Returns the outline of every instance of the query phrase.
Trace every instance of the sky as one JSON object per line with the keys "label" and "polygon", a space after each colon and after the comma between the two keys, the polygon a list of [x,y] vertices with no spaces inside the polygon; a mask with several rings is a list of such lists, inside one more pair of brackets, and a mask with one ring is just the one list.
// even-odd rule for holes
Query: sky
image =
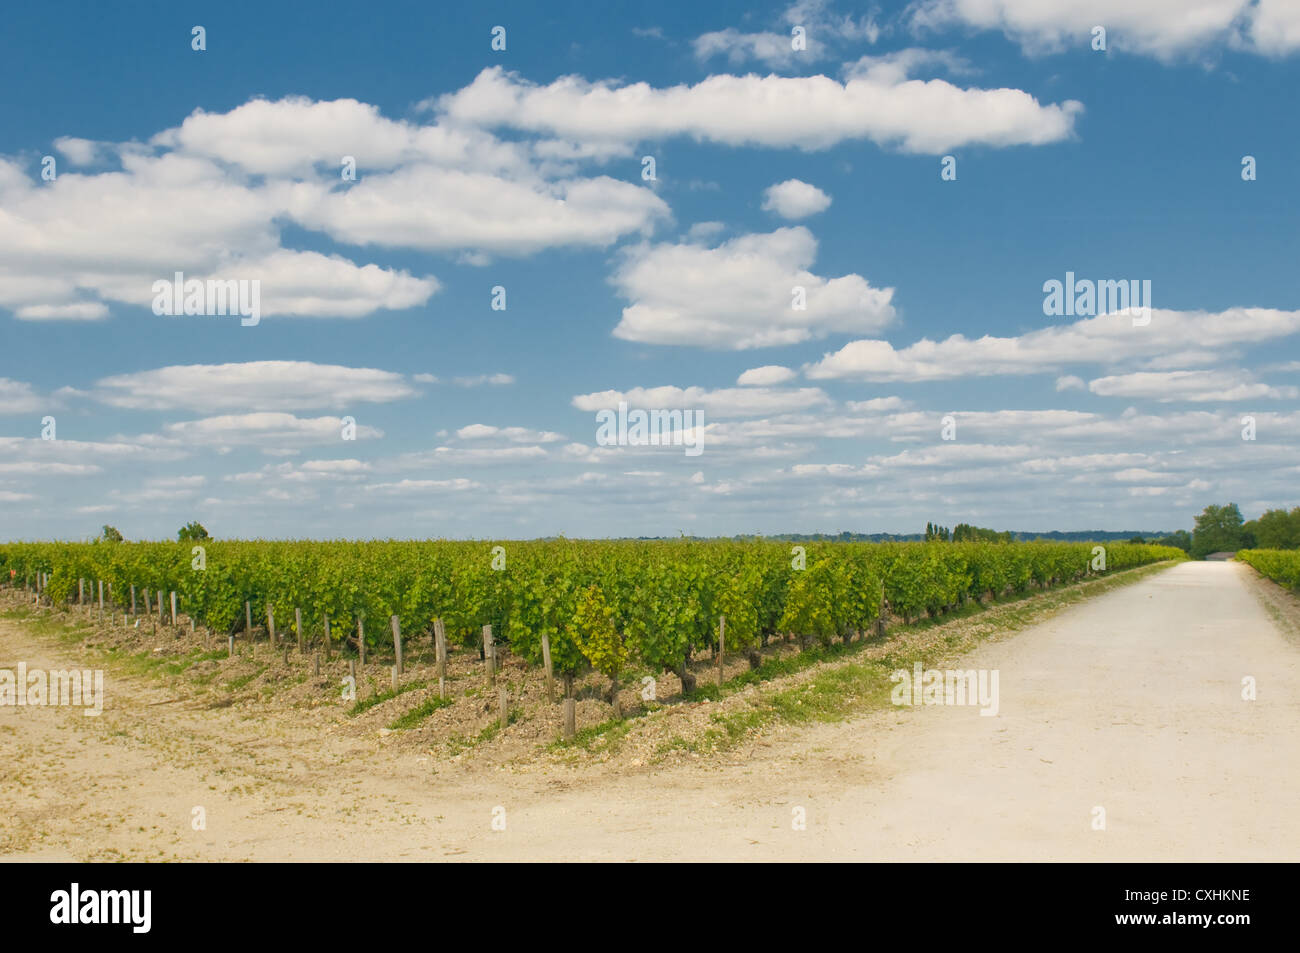
{"label": "sky", "polygon": [[[1300,294],[1298,287],[1300,4],[1290,0],[935,0],[874,6],[801,3],[529,4],[288,4],[155,3],[11,7],[0,45],[0,539],[89,539],[110,523],[130,539],[167,538],[192,519],[220,538],[533,538],[921,531],[927,521],[1036,531],[1185,529],[1207,503],[1237,502],[1246,516],[1300,503]],[[669,423],[658,444],[601,424],[621,405]],[[1135,288],[1129,309],[1114,295],[1051,306],[1073,275],[1073,287]],[[178,273],[203,293],[171,314],[161,290]],[[209,286],[245,290],[243,314],[204,297]]]}

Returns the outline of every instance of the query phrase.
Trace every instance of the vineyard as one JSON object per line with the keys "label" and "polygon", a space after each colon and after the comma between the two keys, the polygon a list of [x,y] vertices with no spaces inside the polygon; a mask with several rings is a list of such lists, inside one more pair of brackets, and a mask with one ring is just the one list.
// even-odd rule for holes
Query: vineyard
{"label": "vineyard", "polygon": [[1292,550],[1243,550],[1236,553],[1236,558],[1248,564],[1268,578],[1294,591],[1300,592],[1300,551]]}
{"label": "vineyard", "polygon": [[1072,582],[1090,574],[1185,558],[1178,549],[1143,544],[1035,543],[811,543],[796,546],[769,541],[560,541],[525,542],[325,542],[205,541],[201,547],[186,543],[17,543],[0,545],[0,575],[14,585],[37,589],[49,604],[97,601],[100,583],[116,611],[143,607],[161,615],[175,592],[180,612],[215,633],[235,632],[273,617],[281,635],[360,648],[358,632],[370,647],[394,646],[396,623],[411,636],[433,632],[439,619],[449,641],[476,647],[484,626],[491,626],[495,640],[533,666],[547,654],[555,672],[567,679],[591,667],[615,681],[628,663],[684,674],[693,654],[716,647],[725,617],[725,651],[751,653],[777,635],[826,644],[867,632],[886,616],[906,621],[940,614],[968,601]]}

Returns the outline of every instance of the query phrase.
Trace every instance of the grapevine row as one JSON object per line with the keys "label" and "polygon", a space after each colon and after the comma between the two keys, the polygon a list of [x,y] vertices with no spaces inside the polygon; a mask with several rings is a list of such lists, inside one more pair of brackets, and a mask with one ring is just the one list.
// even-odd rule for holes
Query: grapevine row
{"label": "grapevine row", "polygon": [[74,597],[81,579],[106,582],[119,605],[131,587],[178,594],[182,612],[216,632],[233,628],[250,603],[254,619],[265,619],[268,607],[292,630],[293,609],[301,609],[307,636],[319,636],[327,615],[337,632],[351,632],[362,619],[370,643],[381,639],[389,616],[399,616],[407,632],[431,631],[433,619],[442,618],[448,639],[473,646],[486,623],[518,656],[539,664],[543,634],[548,635],[554,669],[571,675],[592,666],[612,674],[631,657],[654,669],[682,672],[694,653],[716,642],[719,617],[725,616],[727,650],[750,650],[779,633],[826,642],[869,630],[882,615],[882,598],[890,614],[908,620],[948,609],[971,599],[1069,582],[1101,569],[1112,571],[1185,556],[1177,549],[1146,544],[1112,543],[1098,565],[1099,548],[1090,543],[862,543],[810,542],[799,546],[771,541],[559,541],[524,542],[417,542],[205,541],[203,545],[164,542],[18,543],[0,545],[0,574],[18,584],[48,573],[46,593],[55,603]]}
{"label": "grapevine row", "polygon": [[1236,552],[1236,558],[1248,564],[1270,579],[1295,591],[1300,592],[1300,550],[1244,550]]}

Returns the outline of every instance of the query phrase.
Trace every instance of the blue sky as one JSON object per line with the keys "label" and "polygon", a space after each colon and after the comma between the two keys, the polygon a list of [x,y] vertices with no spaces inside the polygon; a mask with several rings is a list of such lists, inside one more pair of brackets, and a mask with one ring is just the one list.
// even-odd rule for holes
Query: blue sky
{"label": "blue sky", "polygon": [[[15,7],[0,42],[7,91],[0,113],[0,538],[84,538],[110,522],[131,538],[164,538],[193,518],[223,537],[496,537],[919,531],[928,520],[1021,529],[1177,529],[1209,502],[1238,501],[1247,515],[1296,502],[1300,312],[1295,291],[1300,7],[1284,0],[1201,0],[1195,22],[1177,1],[924,0],[871,9],[820,3],[675,5],[493,4],[457,10],[428,4],[314,5],[310,19],[288,4],[71,4],[52,26],[47,10]],[[260,281],[262,321],[246,328],[235,315],[155,315],[152,284],[179,271],[194,279]],[[703,412],[698,457],[677,446],[598,446],[595,412],[623,400],[634,408]],[[1151,318],[1044,315],[1044,282],[1078,278],[1151,281]],[[343,155],[356,158],[356,181],[341,178]],[[1255,157],[1257,179],[1242,180],[1242,157]],[[206,50],[191,49],[193,26],[205,27]],[[807,309],[791,307],[793,285],[805,287]],[[356,419],[356,440],[342,440],[342,417]],[[506,289],[506,310],[490,308],[495,286]],[[41,440],[44,417],[56,418],[55,440]],[[490,48],[496,25],[505,27],[506,50]]]}

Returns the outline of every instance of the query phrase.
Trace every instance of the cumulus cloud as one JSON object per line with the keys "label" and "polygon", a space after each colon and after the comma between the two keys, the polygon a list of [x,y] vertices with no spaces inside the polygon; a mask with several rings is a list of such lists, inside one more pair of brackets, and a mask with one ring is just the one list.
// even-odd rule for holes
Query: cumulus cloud
{"label": "cumulus cloud", "polygon": [[28,383],[0,377],[0,414],[6,415],[33,414],[52,407],[53,403],[50,399],[41,397]]}
{"label": "cumulus cloud", "polygon": [[796,372],[789,368],[777,365],[766,365],[744,371],[737,380],[737,384],[741,386],[771,386],[785,383],[791,380],[796,376]]}
{"label": "cumulus cloud", "polygon": [[[724,55],[733,66],[756,59],[769,67],[787,67],[800,63],[822,60],[831,55],[837,47],[853,41],[876,42],[882,30],[872,15],[856,18],[847,14],[836,14],[826,0],[798,0],[783,12],[782,19],[788,26],[784,31],[744,32],[731,27],[702,34],[692,44],[695,55],[702,60]],[[792,40],[794,27],[801,27],[804,48],[796,51]]]}
{"label": "cumulus cloud", "polygon": [[456,432],[456,436],[464,440],[497,439],[518,443],[550,443],[564,439],[562,435],[551,431],[542,431],[521,427],[499,427],[491,425],[473,424],[459,428]]}
{"label": "cumulus cloud", "polygon": [[927,381],[979,376],[1046,373],[1071,364],[1117,364],[1136,358],[1164,355],[1173,341],[1185,349],[1219,353],[1232,346],[1254,344],[1300,333],[1300,311],[1253,308],[1235,308],[1220,312],[1152,310],[1150,324],[1135,327],[1131,317],[1120,314],[1103,315],[1064,326],[1053,326],[1016,337],[985,336],[974,340],[958,334],[939,342],[925,339],[899,350],[884,340],[856,340],[805,368],[810,379],[852,378],[875,381]]}
{"label": "cumulus cloud", "polygon": [[559,245],[606,246],[626,234],[651,232],[656,222],[670,218],[667,204],[650,190],[604,176],[558,182],[507,179],[488,173],[447,169],[423,165],[370,176],[346,191],[322,184],[297,186],[292,195],[291,213],[298,223],[350,244],[447,250],[467,248],[520,255]]}
{"label": "cumulus cloud", "polygon": [[[340,442],[343,429],[343,420],[337,417],[300,418],[290,413],[269,412],[222,415],[188,421],[175,422],[164,425],[160,434],[140,436],[136,441],[144,446],[153,443],[203,447],[221,452],[236,447],[258,447],[272,450],[330,444]],[[383,436],[382,430],[360,423],[356,427],[356,439],[376,439]]]}
{"label": "cumulus cloud", "polygon": [[[386,118],[372,105],[349,99],[319,102],[293,96],[276,101],[254,100],[222,113],[199,110],[143,142],[111,143],[64,136],[55,145],[73,166],[104,165],[104,171],[64,171],[53,182],[34,182],[17,160],[0,159],[0,305],[24,320],[101,320],[113,304],[150,308],[153,282],[181,272],[188,279],[261,281],[261,314],[354,317],[424,305],[441,287],[435,277],[284,245],[285,223],[326,235],[342,245],[445,251],[464,260],[484,262],[489,254],[525,255],[564,245],[604,247],[631,233],[647,237],[671,213],[651,189],[605,176],[583,177],[575,172],[582,162],[607,161],[617,150],[597,142],[507,141],[471,124],[419,123]],[[339,174],[345,160],[356,163],[354,180]]]}
{"label": "cumulus cloud", "polygon": [[111,406],[137,410],[228,410],[249,409],[285,411],[312,408],[344,409],[359,403],[384,403],[416,396],[416,391],[397,373],[368,368],[358,368],[298,361],[256,361],[215,365],[179,365],[107,377],[96,383],[96,397]]}
{"label": "cumulus cloud", "polygon": [[617,409],[620,402],[626,402],[630,408],[674,410],[702,410],[710,417],[738,417],[788,413],[829,406],[832,402],[820,388],[781,389],[760,387],[723,388],[712,390],[700,387],[661,386],[652,388],[638,387],[624,391],[610,390],[574,396],[572,400],[573,407],[593,413],[605,409]]}
{"label": "cumulus cloud", "polygon": [[474,387],[486,385],[495,386],[506,386],[514,383],[515,379],[512,375],[503,373],[456,377],[452,380],[456,385],[464,387]]}
{"label": "cumulus cloud", "polygon": [[768,187],[764,192],[763,210],[774,212],[781,217],[791,220],[807,217],[825,210],[831,203],[830,196],[817,187],[796,179],[790,179]]}
{"label": "cumulus cloud", "polygon": [[[835,333],[871,333],[887,326],[895,317],[892,288],[878,289],[856,274],[827,279],[808,271],[816,256],[817,241],[805,227],[792,227],[765,234],[741,235],[713,248],[695,244],[640,245],[629,249],[612,279],[620,294],[631,302],[613,333],[618,338],[646,343],[688,345],[736,350],[797,343]],[[795,287],[804,289],[804,309],[796,308]]]}
{"label": "cumulus cloud", "polygon": [[576,76],[564,76],[543,87],[498,67],[488,67],[467,87],[428,103],[459,123],[510,127],[582,141],[638,142],[680,136],[729,145],[824,149],[841,142],[864,139],[910,152],[940,154],[964,146],[1041,145],[1069,138],[1083,106],[1074,100],[1045,106],[1023,90],[962,88],[940,79],[910,79],[893,70],[863,71],[841,82],[823,75],[803,77],[714,75],[694,85],[654,88],[645,83],[592,82]]}
{"label": "cumulus cloud", "polygon": [[1071,47],[1088,50],[1095,25],[1106,28],[1108,49],[1144,54],[1167,60],[1216,47],[1235,46],[1270,55],[1283,55],[1300,48],[1300,11],[1292,0],[1146,0],[1140,4],[1121,0],[923,0],[913,6],[910,20],[915,30],[922,31],[957,25],[1002,31],[1028,53],[1037,55],[1058,52]]}
{"label": "cumulus cloud", "polygon": [[1101,396],[1154,399],[1162,402],[1189,401],[1199,402],[1220,401],[1224,402],[1259,399],[1293,399],[1300,395],[1300,388],[1293,386],[1274,386],[1255,380],[1247,373],[1235,371],[1197,371],[1141,372],[1103,377],[1091,381],[1088,386],[1090,391]]}

